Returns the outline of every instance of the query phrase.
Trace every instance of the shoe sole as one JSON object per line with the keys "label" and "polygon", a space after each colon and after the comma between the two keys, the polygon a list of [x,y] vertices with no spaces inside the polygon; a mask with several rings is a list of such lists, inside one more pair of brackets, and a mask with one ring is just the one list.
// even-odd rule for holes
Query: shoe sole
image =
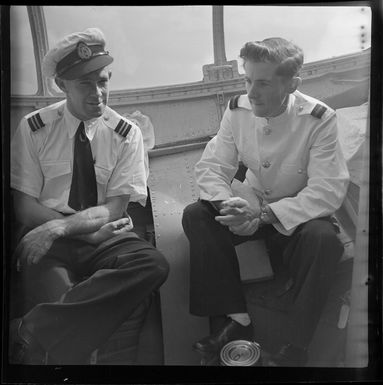
{"label": "shoe sole", "polygon": [[197,348],[199,347],[192,346],[192,350],[200,354],[204,355],[211,354],[215,354],[219,353],[220,349],[216,350],[204,350]]}

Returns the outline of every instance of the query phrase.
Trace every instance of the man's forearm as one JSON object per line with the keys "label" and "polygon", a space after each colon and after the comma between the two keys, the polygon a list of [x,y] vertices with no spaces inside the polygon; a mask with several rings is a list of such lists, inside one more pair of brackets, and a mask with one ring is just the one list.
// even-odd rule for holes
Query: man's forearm
{"label": "man's forearm", "polygon": [[60,213],[43,205],[35,198],[18,191],[13,191],[14,203],[16,216],[18,221],[27,228],[32,229],[47,223],[46,227],[52,234],[53,238],[64,237],[74,237],[89,241],[93,233],[99,230],[100,227],[111,221],[121,218],[126,207],[129,201],[129,195],[110,198],[104,205],[92,207],[77,213],[67,216]]}
{"label": "man's forearm", "polygon": [[88,243],[93,244],[97,243],[95,236],[97,232],[96,230],[95,232],[84,234],[80,234],[68,236],[68,238],[70,238],[80,240]]}
{"label": "man's forearm", "polygon": [[[42,205],[38,203],[34,203],[36,204],[29,205],[28,215],[24,215],[21,222],[25,227],[27,229],[32,229],[37,227],[47,222],[59,219],[71,218],[69,217],[71,216],[66,216],[54,210]],[[105,223],[101,219],[100,223],[103,223],[98,227],[93,223],[90,229],[86,224],[86,222],[82,224],[81,228],[85,228],[86,233],[82,234],[76,233],[74,231],[67,235],[67,237],[78,239],[90,243],[95,243],[94,235],[101,226]],[[91,228],[97,228],[92,232]],[[75,220],[79,221],[79,218]],[[77,214],[72,214],[72,216]]]}
{"label": "man's forearm", "polygon": [[84,240],[93,233],[99,230],[104,225],[109,222],[113,221],[122,217],[125,207],[119,200],[113,200],[103,205],[92,207],[61,219],[57,223],[58,227],[57,229],[59,236],[68,237],[73,237],[84,236]]}

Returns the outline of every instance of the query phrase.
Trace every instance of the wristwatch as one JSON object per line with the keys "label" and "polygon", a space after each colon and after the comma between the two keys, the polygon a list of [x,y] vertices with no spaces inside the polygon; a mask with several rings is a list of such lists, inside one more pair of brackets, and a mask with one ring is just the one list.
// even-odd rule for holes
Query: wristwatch
{"label": "wristwatch", "polygon": [[261,213],[259,217],[260,221],[260,226],[277,222],[279,220],[278,219],[267,204],[262,206],[261,207]]}

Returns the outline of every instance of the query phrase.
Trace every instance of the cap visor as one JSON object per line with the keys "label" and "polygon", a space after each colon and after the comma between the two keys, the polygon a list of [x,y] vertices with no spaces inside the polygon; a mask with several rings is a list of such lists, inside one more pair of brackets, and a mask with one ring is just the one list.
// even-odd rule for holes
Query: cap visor
{"label": "cap visor", "polygon": [[87,61],[82,62],[72,67],[62,74],[60,77],[67,80],[72,80],[77,79],[87,74],[95,71],[108,65],[113,62],[113,58],[108,55],[101,55],[93,58]]}

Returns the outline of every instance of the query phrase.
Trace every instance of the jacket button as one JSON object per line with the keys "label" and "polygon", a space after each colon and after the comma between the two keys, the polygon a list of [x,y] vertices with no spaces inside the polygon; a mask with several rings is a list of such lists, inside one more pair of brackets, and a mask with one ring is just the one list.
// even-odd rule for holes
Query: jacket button
{"label": "jacket button", "polygon": [[265,191],[264,189],[264,194],[266,195],[270,195],[271,194],[271,190],[270,189],[266,189]]}
{"label": "jacket button", "polygon": [[108,116],[104,116],[104,120],[107,121],[109,120],[109,117]]}
{"label": "jacket button", "polygon": [[264,135],[270,135],[271,133],[271,128],[269,127],[264,127],[263,129]]}
{"label": "jacket button", "polygon": [[303,173],[303,169],[298,169],[298,173],[301,174]]}
{"label": "jacket button", "polygon": [[262,164],[263,167],[265,168],[269,168],[271,164],[269,161],[264,161]]}
{"label": "jacket button", "polygon": [[302,111],[303,110],[303,106],[301,104],[298,109],[300,110],[298,111]]}

